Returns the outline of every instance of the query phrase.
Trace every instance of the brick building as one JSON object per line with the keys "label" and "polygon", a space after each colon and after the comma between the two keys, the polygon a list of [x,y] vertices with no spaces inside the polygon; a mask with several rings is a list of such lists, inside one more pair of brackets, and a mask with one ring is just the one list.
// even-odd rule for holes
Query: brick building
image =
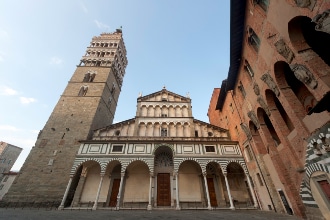
{"label": "brick building", "polygon": [[270,210],[316,219],[330,219],[330,151],[329,147],[330,137],[330,49],[330,2],[319,0],[285,0],[281,1],[259,0],[240,1],[231,0],[230,57],[230,66],[227,79],[222,82],[220,89],[214,89],[208,112],[210,123],[228,129],[233,140],[239,141],[244,156],[253,181],[261,209]]}

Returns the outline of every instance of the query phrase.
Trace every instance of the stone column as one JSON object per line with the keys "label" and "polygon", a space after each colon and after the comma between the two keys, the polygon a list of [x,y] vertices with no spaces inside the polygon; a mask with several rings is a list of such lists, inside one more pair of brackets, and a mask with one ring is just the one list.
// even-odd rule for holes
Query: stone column
{"label": "stone column", "polygon": [[157,207],[157,186],[158,188],[157,183],[157,175],[155,175],[154,181],[153,186],[154,184],[154,193],[153,191],[154,195],[154,207]]}
{"label": "stone column", "polygon": [[152,206],[151,202],[153,201],[151,201],[152,195],[152,182],[153,174],[150,173],[150,178],[149,193],[149,202],[147,208],[147,210],[152,210]]}
{"label": "stone column", "polygon": [[207,207],[210,211],[212,208],[211,209],[210,199],[208,187],[207,178],[207,173],[203,173],[204,180],[205,186],[207,197],[208,207]]}
{"label": "stone column", "polygon": [[65,209],[64,208],[64,204],[66,200],[68,194],[72,181],[72,177],[71,175],[66,189],[62,200],[60,205],[58,209],[61,210]]}
{"label": "stone column", "polygon": [[229,185],[227,177],[227,174],[224,174],[226,186],[229,200],[230,202],[230,209],[234,210],[235,208],[233,202],[233,200],[231,194]]}
{"label": "stone column", "polygon": [[101,189],[103,180],[104,174],[101,174],[100,183],[99,184],[98,191],[97,192],[95,201],[92,209],[95,210],[97,209],[97,205],[99,197],[99,196]]}
{"label": "stone column", "polygon": [[179,176],[178,171],[176,174],[175,172],[176,180],[176,210],[180,210],[181,209],[179,203],[179,191],[178,176]]}
{"label": "stone column", "polygon": [[257,208],[258,206],[257,200],[255,194],[254,190],[252,186],[250,178],[248,174],[246,174],[246,176],[248,183],[249,189],[251,193],[253,199],[254,207]]}
{"label": "stone column", "polygon": [[117,210],[119,210],[121,197],[123,184],[125,173],[121,173],[121,179],[120,183],[119,190],[117,197],[116,211]]}

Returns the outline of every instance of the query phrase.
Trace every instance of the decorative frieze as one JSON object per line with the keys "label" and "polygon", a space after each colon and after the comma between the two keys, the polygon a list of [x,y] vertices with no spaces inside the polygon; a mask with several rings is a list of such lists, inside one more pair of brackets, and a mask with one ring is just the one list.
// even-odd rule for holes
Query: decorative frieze
{"label": "decorative frieze", "polygon": [[286,44],[283,39],[281,39],[275,43],[275,47],[278,53],[282,55],[287,61],[289,63],[291,63],[294,57],[294,53],[292,51]]}
{"label": "decorative frieze", "polygon": [[278,97],[280,94],[280,92],[275,82],[272,77],[271,77],[269,73],[266,73],[262,75],[261,80],[265,82],[268,86],[275,94]]}
{"label": "decorative frieze", "polygon": [[298,64],[292,64],[294,65],[290,65],[291,70],[293,71],[295,76],[298,80],[302,82],[308,86],[312,89],[314,89],[317,87],[318,83],[315,79],[313,75],[304,65]]}
{"label": "decorative frieze", "polygon": [[260,128],[260,124],[255,113],[253,111],[249,111],[247,115],[248,115],[248,116],[254,124],[258,130]]}
{"label": "decorative frieze", "polygon": [[254,83],[253,86],[254,93],[258,96],[260,95],[260,91],[259,87],[257,83]]}
{"label": "decorative frieze", "polygon": [[314,6],[315,6],[316,0],[295,0],[295,2],[298,7],[305,8],[310,8],[308,9],[313,10]]}
{"label": "decorative frieze", "polygon": [[252,135],[249,128],[248,127],[245,123],[241,123],[240,125],[243,131],[246,135],[248,139],[251,139]]}
{"label": "decorative frieze", "polygon": [[265,101],[261,95],[259,95],[257,99],[257,100],[260,105],[265,111],[268,116],[272,115],[271,114],[270,110],[269,110],[268,106]]}
{"label": "decorative frieze", "polygon": [[312,21],[316,23],[315,30],[317,31],[321,31],[330,34],[330,8],[322,13],[315,16]]}

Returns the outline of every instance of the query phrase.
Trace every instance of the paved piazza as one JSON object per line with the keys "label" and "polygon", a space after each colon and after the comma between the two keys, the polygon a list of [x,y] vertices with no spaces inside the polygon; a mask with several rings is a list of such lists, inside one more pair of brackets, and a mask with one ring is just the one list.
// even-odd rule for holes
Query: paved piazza
{"label": "paved piazza", "polygon": [[236,220],[234,219],[255,220],[263,219],[272,220],[287,220],[298,220],[299,218],[287,215],[279,214],[272,212],[253,210],[238,210],[234,211],[228,210],[218,210],[214,211],[198,210],[185,210],[181,211],[169,210],[155,210],[151,211],[129,210],[114,211],[106,210],[99,210],[95,211],[85,210],[69,210],[59,211],[55,210],[35,209],[8,209],[0,208],[0,219],[12,220],[19,219],[43,220],[48,219],[63,219],[68,220],[73,219],[77,219],[81,220],[86,219],[94,219],[92,220],[101,219],[121,220],[155,219],[162,219],[189,220],[196,219],[200,220],[221,219],[227,219]]}

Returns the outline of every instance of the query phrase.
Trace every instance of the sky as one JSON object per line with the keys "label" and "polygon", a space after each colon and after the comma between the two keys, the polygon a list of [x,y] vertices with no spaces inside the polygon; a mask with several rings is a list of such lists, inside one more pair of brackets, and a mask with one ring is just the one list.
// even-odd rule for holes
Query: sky
{"label": "sky", "polygon": [[165,85],[167,90],[184,96],[189,92],[192,102],[192,110],[194,118],[208,123],[207,113],[213,89],[220,87],[222,81],[227,77],[229,66],[229,0],[116,0],[59,0],[55,1],[37,0],[0,0],[0,140],[24,149],[11,170],[19,170],[36,140],[38,132],[43,128],[72,75],[90,43],[93,36],[97,36],[104,32],[111,32],[122,26],[124,40],[127,52],[128,64],[115,116],[114,122],[119,122],[135,117],[137,96],[140,92],[145,95],[159,91]]}

